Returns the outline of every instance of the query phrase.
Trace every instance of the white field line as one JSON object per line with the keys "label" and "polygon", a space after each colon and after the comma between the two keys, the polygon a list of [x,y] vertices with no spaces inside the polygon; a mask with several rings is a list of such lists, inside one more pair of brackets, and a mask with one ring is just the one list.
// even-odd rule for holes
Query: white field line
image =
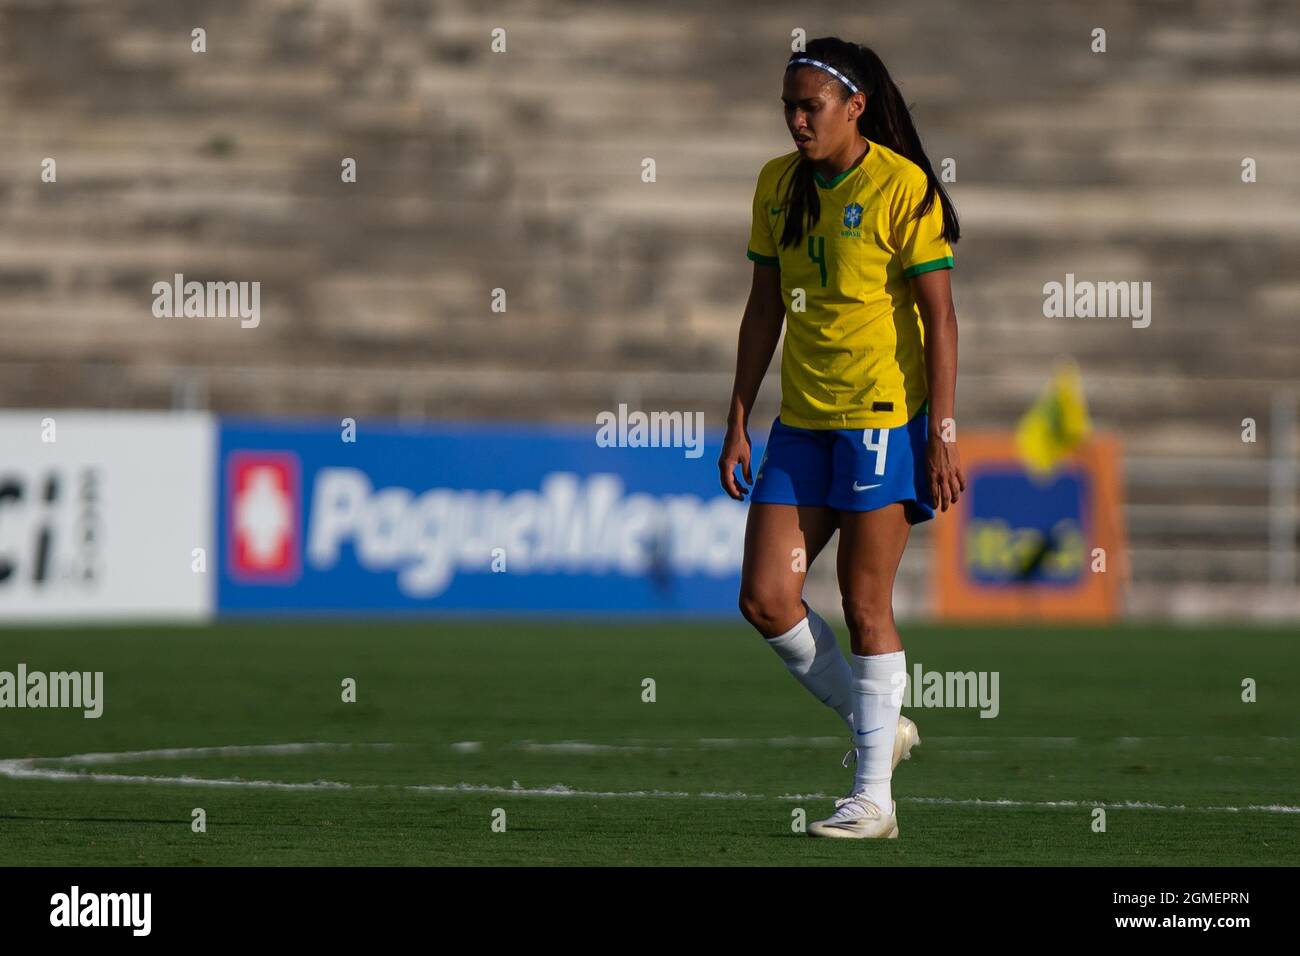
{"label": "white field line", "polygon": [[[403,745],[379,743],[371,744],[299,743],[289,744],[165,749],[72,755],[52,758],[23,758],[0,760],[0,777],[18,780],[38,780],[283,790],[357,790],[394,789],[421,792],[592,798],[649,798],[739,800],[820,801],[833,799],[832,795],[818,793],[767,795],[736,792],[644,790],[640,791],[607,791],[581,790],[560,783],[545,787],[522,787],[517,781],[510,787],[464,783],[403,785],[383,784],[356,784],[322,780],[298,783],[242,779],[118,774],[57,769],[61,766],[81,766],[133,761],[201,758],[209,756],[276,755],[360,749],[390,750]],[[1262,805],[1193,807],[1140,801],[1084,801],[1072,800],[1038,801],[920,796],[899,798],[903,803],[1001,808],[1080,808],[1133,809],[1183,812],[1300,814],[1300,806]]]}
{"label": "white field line", "polygon": [[[785,749],[812,748],[843,749],[850,745],[847,734],[843,737],[832,736],[752,738],[699,738],[689,745],[636,740],[621,744],[614,744],[577,740],[568,740],[547,742],[528,740],[515,741],[507,746],[526,751],[599,755],[617,753],[662,753],[728,749],[779,748]],[[1024,748],[1049,748],[1072,747],[1085,743],[1094,745],[1133,746],[1152,744],[1187,743],[1207,744],[1218,742],[1242,743],[1295,744],[1300,738],[1271,736],[1245,738],[1214,736],[1164,736],[1087,738],[1062,736],[994,736],[990,735],[944,736],[923,734],[923,742],[942,749],[969,750],[976,743],[995,743]],[[477,751],[484,745],[474,742]]]}
{"label": "white field line", "polygon": [[787,749],[813,747],[845,747],[847,737],[779,737],[746,739],[726,738],[700,738],[691,745],[656,744],[651,742],[633,741],[623,744],[611,744],[577,740],[569,740],[546,742],[529,740],[515,741],[507,746],[529,752],[583,755],[601,755],[619,753],[665,753],[750,748],[778,748]]}
{"label": "white field line", "polygon": [[200,759],[210,757],[241,756],[273,756],[349,750],[392,750],[401,745],[387,743],[351,744],[312,742],[263,745],[244,745],[179,748],[80,754],[49,758],[25,758],[0,760],[0,778],[36,780],[158,784],[193,786],[289,790],[355,789],[351,784],[327,781],[304,783],[194,777],[189,775],[173,776],[134,775],[66,770],[57,767],[82,766],[152,760]]}
{"label": "white field line", "polygon": [[244,745],[156,749],[152,750],[78,754],[54,758],[28,758],[47,763],[56,763],[60,765],[87,765],[128,762],[152,759],[184,759],[220,756],[287,755],[354,749],[371,749],[388,750],[395,749],[398,745],[388,743],[366,744],[347,744],[314,742],[265,745]]}

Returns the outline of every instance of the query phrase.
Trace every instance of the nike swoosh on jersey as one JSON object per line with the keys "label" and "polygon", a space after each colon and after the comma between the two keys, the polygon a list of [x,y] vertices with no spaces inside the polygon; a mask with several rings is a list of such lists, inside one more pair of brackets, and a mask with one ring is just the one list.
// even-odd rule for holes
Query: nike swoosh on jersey
{"label": "nike swoosh on jersey", "polygon": [[881,483],[869,485],[860,485],[855,481],[853,485],[853,490],[857,492],[874,489],[875,488],[881,487]]}

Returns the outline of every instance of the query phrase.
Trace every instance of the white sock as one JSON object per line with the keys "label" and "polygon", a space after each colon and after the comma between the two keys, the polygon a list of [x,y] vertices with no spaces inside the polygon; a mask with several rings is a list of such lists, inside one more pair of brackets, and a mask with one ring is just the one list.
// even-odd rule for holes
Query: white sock
{"label": "white sock", "polygon": [[866,656],[852,655],[854,736],[857,759],[853,792],[863,794],[886,813],[892,812],[891,776],[893,751],[901,708],[903,688],[901,681],[906,675],[905,656],[902,650],[886,654]]}
{"label": "white sock", "polygon": [[814,611],[805,605],[808,615],[787,632],[766,640],[783,660],[789,672],[819,700],[839,715],[852,731],[853,709],[852,674],[829,625]]}

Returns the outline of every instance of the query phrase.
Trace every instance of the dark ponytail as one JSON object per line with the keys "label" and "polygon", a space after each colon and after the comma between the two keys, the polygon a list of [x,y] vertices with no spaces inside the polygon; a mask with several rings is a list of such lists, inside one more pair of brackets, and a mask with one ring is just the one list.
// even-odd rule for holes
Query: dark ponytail
{"label": "dark ponytail", "polygon": [[[808,41],[805,52],[792,54],[791,58],[808,57],[822,61],[848,77],[866,96],[866,109],[857,122],[859,132],[868,139],[904,156],[925,172],[928,181],[926,193],[916,215],[923,216],[930,212],[936,196],[940,197],[943,219],[943,237],[954,245],[960,238],[959,221],[949,196],[933,170],[911,118],[910,110],[884,64],[872,49],[833,37],[825,37]],[[780,242],[781,247],[796,247],[820,219],[820,204],[812,162],[800,156],[786,171],[792,175],[786,194],[787,215]],[[838,83],[846,101],[851,94],[845,85]]]}

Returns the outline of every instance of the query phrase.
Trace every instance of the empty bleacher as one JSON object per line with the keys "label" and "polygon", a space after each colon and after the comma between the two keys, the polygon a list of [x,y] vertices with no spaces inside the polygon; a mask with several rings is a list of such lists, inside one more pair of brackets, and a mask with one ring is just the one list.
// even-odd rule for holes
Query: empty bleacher
{"label": "empty bleacher", "polygon": [[[584,421],[624,400],[649,408],[702,408],[709,423],[722,424],[751,265],[744,258],[754,177],[764,160],[789,150],[777,99],[792,29],[838,34],[876,47],[908,96],[933,161],[957,160],[952,193],[964,222],[954,281],[961,330],[960,427],[1007,429],[1047,380],[1055,356],[1072,354],[1081,365],[1095,422],[1125,437],[1135,581],[1165,588],[1199,581],[1264,582],[1266,484],[1215,481],[1207,461],[1266,468],[1271,400],[1300,370],[1300,126],[1300,16],[1283,0],[982,4],[935,0],[846,15],[843,4],[488,2],[461,0],[0,0],[0,401],[6,408],[202,406],[233,413],[427,417],[497,417]],[[262,321],[255,330],[226,319],[155,319],[150,286],[179,272],[188,279],[262,282]],[[1152,282],[1154,316],[1145,330],[1123,320],[1044,318],[1042,286],[1069,273],[1081,279]],[[757,410],[764,427],[775,413],[780,381],[772,373]],[[1242,418],[1261,422],[1261,443],[1242,445]],[[1258,183],[1241,182],[1242,158],[1257,160]],[[206,29],[207,53],[190,52],[192,28]],[[58,183],[40,181],[43,158],[57,160]],[[357,160],[358,182],[340,182],[343,158]],[[1091,30],[1107,29],[1107,53],[1091,52]],[[491,52],[492,29],[506,29],[507,52]],[[655,159],[656,182],[642,182],[642,159]],[[506,312],[490,309],[495,288],[506,290]]]}

